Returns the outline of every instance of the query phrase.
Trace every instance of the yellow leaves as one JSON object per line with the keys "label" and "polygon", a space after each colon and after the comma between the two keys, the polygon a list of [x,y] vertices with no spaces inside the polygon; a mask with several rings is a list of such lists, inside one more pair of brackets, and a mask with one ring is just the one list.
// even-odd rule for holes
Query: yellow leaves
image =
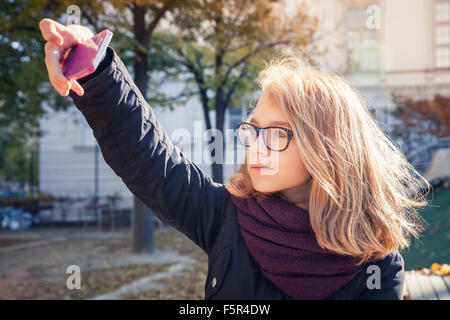
{"label": "yellow leaves", "polygon": [[445,275],[449,273],[449,265],[447,264],[443,264],[441,265],[437,263],[433,263],[430,269],[431,272],[436,271],[440,273],[441,274]]}
{"label": "yellow leaves", "polygon": [[449,274],[450,269],[448,264],[443,264],[440,268],[440,270],[438,271],[442,272],[440,273],[445,275]]}
{"label": "yellow leaves", "polygon": [[433,263],[429,269],[425,268],[423,268],[417,271],[419,273],[427,275],[448,275],[450,271],[450,268],[448,264],[443,264]]}
{"label": "yellow leaves", "polygon": [[437,263],[433,263],[430,268],[430,271],[440,270],[441,266],[441,265]]}

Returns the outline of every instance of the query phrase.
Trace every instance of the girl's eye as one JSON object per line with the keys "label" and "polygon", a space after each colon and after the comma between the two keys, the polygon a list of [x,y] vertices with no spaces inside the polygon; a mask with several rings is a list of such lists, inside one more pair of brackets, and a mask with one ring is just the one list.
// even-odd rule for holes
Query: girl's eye
{"label": "girl's eye", "polygon": [[282,130],[276,130],[276,136],[279,137],[286,137],[286,133]]}

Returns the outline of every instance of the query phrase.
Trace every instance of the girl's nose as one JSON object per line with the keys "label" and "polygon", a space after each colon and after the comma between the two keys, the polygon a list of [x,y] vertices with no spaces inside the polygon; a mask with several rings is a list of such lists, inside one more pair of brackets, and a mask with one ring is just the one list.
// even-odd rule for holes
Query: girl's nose
{"label": "girl's nose", "polygon": [[258,136],[257,140],[250,146],[249,151],[251,157],[252,163],[259,163],[258,157],[261,156],[267,156],[269,151],[264,142],[263,134],[261,132]]}

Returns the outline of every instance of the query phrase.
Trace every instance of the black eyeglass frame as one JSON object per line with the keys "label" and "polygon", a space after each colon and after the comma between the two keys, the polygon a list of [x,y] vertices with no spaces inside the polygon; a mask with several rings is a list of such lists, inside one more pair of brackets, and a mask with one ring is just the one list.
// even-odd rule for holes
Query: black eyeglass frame
{"label": "black eyeglass frame", "polygon": [[[273,126],[263,127],[261,128],[251,123],[247,122],[241,122],[237,124],[235,128],[235,132],[239,131],[239,127],[244,124],[252,126],[256,131],[257,132],[255,141],[258,139],[260,131],[261,131],[265,131],[266,129],[275,128],[284,130],[287,134],[288,140],[285,147],[284,148],[279,150],[275,150],[269,147],[266,140],[265,136],[263,132],[263,140],[265,145],[269,150],[277,152],[281,152],[285,150],[288,147],[293,136],[294,135],[292,130],[282,127],[277,126]],[[237,133],[238,141],[246,147],[250,147],[250,145],[247,145],[241,142],[239,138],[239,134]]]}

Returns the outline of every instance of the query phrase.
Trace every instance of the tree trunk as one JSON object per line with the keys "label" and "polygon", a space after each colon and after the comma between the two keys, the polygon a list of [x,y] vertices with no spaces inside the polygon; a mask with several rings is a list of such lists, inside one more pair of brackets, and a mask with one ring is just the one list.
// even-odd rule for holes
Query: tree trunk
{"label": "tree trunk", "polygon": [[133,252],[138,253],[151,253],[154,251],[153,228],[153,214],[151,210],[138,198],[134,196],[134,208],[133,231],[133,241],[134,239],[133,248]]}
{"label": "tree trunk", "polygon": [[[225,111],[224,98],[224,87],[220,84],[222,80],[220,76],[222,70],[224,50],[220,47],[217,51],[215,58],[215,73],[216,89],[215,96],[216,124],[216,128],[219,132],[216,134],[222,134],[223,142],[221,146],[215,146],[222,149],[222,156],[218,155],[212,165],[212,170],[213,180],[219,183],[223,183],[223,164],[225,157],[225,138],[223,129],[224,125],[224,115]],[[221,21],[220,16],[216,21],[217,28],[221,28]],[[217,156],[215,154],[214,153],[213,157]]]}
{"label": "tree trunk", "polygon": [[[224,120],[225,113],[224,102],[223,89],[219,87],[216,92],[216,128],[219,132],[216,134],[221,134],[223,139],[223,144],[215,146],[222,149],[222,156],[216,157],[216,161],[212,163],[212,169],[213,179],[215,182],[222,183],[224,182],[223,177],[223,164],[225,160],[225,146],[226,144],[224,132]],[[213,157],[216,155],[214,153]],[[216,151],[213,152],[216,153]]]}
{"label": "tree trunk", "polygon": [[[136,46],[135,50],[134,69],[135,83],[146,100],[147,98],[146,91],[148,82],[147,71],[147,51],[148,45],[145,40],[146,29],[145,28],[145,14],[146,10],[145,6],[141,6],[135,5],[133,10],[134,18],[134,29],[136,40],[146,49],[144,50]],[[134,239],[133,251],[137,253],[152,253],[154,249],[153,230],[153,212],[138,198],[134,196],[134,217],[133,221]]]}

